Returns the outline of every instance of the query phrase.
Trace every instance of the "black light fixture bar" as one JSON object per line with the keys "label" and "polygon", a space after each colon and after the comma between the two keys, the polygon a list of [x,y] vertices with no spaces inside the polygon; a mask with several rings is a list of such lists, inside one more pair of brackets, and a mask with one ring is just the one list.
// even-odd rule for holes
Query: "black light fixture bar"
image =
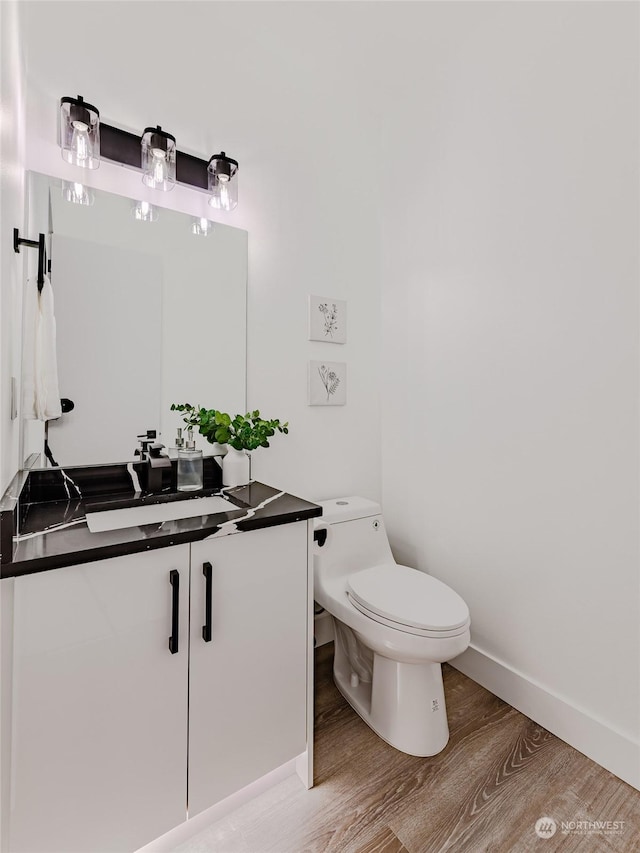
{"label": "black light fixture bar", "polygon": [[176,182],[189,185],[201,190],[208,191],[208,162],[204,160],[178,150],[176,153]]}
{"label": "black light fixture bar", "polygon": [[100,128],[100,153],[101,159],[107,159],[128,166],[141,169],[141,138],[129,132],[101,123]]}
{"label": "black light fixture bar", "polygon": [[[141,137],[101,122],[100,127],[100,158],[141,170],[142,166]],[[180,184],[193,187],[204,191],[208,191],[208,162],[204,160],[183,152],[176,151],[176,182]]]}

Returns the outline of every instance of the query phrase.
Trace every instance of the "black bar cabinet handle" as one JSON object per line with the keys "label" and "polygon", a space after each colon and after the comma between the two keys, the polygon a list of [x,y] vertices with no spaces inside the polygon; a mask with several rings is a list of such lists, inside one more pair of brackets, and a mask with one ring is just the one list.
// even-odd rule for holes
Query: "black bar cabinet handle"
{"label": "black bar cabinet handle", "polygon": [[37,282],[38,290],[41,292],[43,288],[46,269],[46,256],[45,235],[42,233],[39,234],[39,248],[38,267]]}
{"label": "black bar cabinet handle", "polygon": [[205,623],[202,629],[202,635],[205,642],[210,642],[212,638],[212,564],[206,561],[203,565],[203,573],[206,581],[205,598]]}
{"label": "black bar cabinet handle", "polygon": [[169,649],[172,655],[178,652],[179,613],[179,571],[174,569],[170,571],[169,575],[170,583],[172,587],[172,633],[169,639]]}

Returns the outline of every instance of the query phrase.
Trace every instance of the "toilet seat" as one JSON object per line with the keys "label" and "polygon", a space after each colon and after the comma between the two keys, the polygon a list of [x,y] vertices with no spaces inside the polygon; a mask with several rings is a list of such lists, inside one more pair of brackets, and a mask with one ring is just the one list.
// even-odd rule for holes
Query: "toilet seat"
{"label": "toilet seat", "polygon": [[373,620],[407,633],[434,638],[445,638],[459,635],[467,630],[470,622],[468,607],[462,598],[444,583],[422,572],[399,564],[390,563],[376,566],[351,574],[347,580],[347,595],[354,607]]}

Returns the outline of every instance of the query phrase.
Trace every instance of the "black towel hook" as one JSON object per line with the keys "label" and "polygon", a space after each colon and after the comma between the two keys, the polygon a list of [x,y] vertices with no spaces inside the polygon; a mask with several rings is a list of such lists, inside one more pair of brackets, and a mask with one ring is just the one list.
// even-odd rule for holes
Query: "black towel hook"
{"label": "black towel hook", "polygon": [[38,291],[41,292],[44,284],[44,279],[47,266],[45,234],[41,232],[37,241],[19,237],[19,228],[13,228],[13,240],[14,252],[19,253],[21,244],[30,247],[38,248],[38,268],[37,281]]}

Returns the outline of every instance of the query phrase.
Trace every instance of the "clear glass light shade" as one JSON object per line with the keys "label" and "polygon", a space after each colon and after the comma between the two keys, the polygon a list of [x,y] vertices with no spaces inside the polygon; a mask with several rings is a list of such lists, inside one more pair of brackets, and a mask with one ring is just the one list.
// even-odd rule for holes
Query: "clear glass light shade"
{"label": "clear glass light shade", "polygon": [[176,138],[159,128],[146,128],[141,140],[142,156],[143,183],[150,188],[166,191],[174,189],[176,177]]}
{"label": "clear glass light shade", "polygon": [[229,212],[236,208],[238,201],[238,162],[227,157],[224,152],[211,158],[208,165],[208,174],[209,204],[212,208]]}
{"label": "clear glass light shade", "polygon": [[202,236],[206,236],[212,232],[213,228],[213,223],[209,220],[203,217],[194,217],[191,227],[191,232],[195,235]]}
{"label": "clear glass light shade", "polygon": [[137,221],[152,222],[156,221],[158,218],[158,209],[146,201],[137,201],[132,209],[132,215]]}
{"label": "clear glass light shade", "polygon": [[59,142],[63,159],[70,164],[90,169],[98,168],[100,160],[100,136],[99,113],[97,109],[78,96],[78,98],[62,98],[60,106],[60,135]]}
{"label": "clear glass light shade", "polygon": [[76,182],[63,181],[62,188],[62,194],[64,199],[68,202],[86,206],[90,206],[94,204],[95,198],[93,191],[80,183]]}

